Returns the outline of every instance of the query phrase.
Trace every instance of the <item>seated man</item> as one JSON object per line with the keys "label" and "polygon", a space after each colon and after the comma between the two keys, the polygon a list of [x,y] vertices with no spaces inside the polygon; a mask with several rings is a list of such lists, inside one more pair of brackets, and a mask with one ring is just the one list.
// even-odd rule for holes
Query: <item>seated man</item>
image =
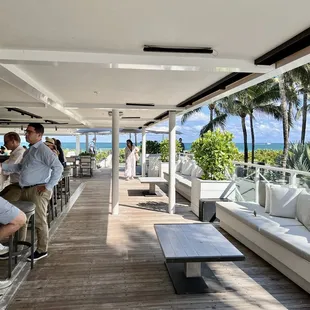
{"label": "seated man", "polygon": [[[25,150],[20,144],[21,140],[19,135],[15,132],[10,132],[4,135],[4,143],[7,149],[12,151],[11,152],[9,159],[4,162],[10,164],[16,164],[20,163],[23,157]],[[21,195],[21,189],[19,185],[19,173],[13,173],[2,171],[2,181],[7,180],[9,181],[9,185],[4,188],[0,193],[0,196],[7,200],[11,202],[18,201]],[[0,259],[6,259],[9,257],[5,254],[8,252],[8,247],[4,247],[1,243],[0,246]]]}
{"label": "seated man", "polygon": [[[17,164],[22,161],[25,150],[20,144],[21,140],[19,135],[14,132],[10,132],[4,135],[4,143],[8,150],[11,150],[10,158],[4,162],[10,164]],[[6,186],[0,193],[0,196],[7,200],[11,202],[18,201],[20,197],[21,193],[21,189],[19,185],[19,178],[20,174],[18,172],[13,173],[4,171],[1,173],[8,178],[10,185]]]}
{"label": "seated man", "polygon": [[[1,197],[0,198],[0,240],[7,238],[21,228],[26,222],[26,215],[20,210]],[[11,285],[11,281],[0,281],[0,289],[3,289]]]}

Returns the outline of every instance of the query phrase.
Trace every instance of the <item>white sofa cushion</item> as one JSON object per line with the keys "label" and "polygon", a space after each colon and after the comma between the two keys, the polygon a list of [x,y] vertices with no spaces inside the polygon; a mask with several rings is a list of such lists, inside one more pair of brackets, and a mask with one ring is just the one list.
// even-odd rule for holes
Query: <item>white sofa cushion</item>
{"label": "white sofa cushion", "polygon": [[176,164],[176,172],[180,172],[182,168],[182,160],[178,160]]}
{"label": "white sofa cushion", "polygon": [[305,190],[304,190],[299,194],[297,202],[296,215],[298,220],[310,231],[310,194]]}
{"label": "white sofa cushion", "polygon": [[190,176],[191,174],[191,173],[193,166],[193,162],[189,160],[184,162],[183,161],[181,172],[184,175]]}
{"label": "white sofa cushion", "polygon": [[271,240],[298,255],[302,257],[308,261],[310,261],[310,232],[303,226],[299,226],[279,227],[272,226],[268,227],[261,228],[260,233]]}
{"label": "white sofa cushion", "polygon": [[[217,203],[217,208],[219,208],[257,231],[260,231],[261,228],[273,226],[280,227],[280,225],[295,226],[303,226],[297,220],[270,216],[264,212],[263,208],[259,205],[254,203],[242,203],[243,205],[232,202]],[[256,217],[254,214],[254,210],[257,212]]]}
{"label": "white sofa cushion", "polygon": [[202,174],[203,174],[203,170],[198,166],[198,167],[196,171],[196,176],[197,178],[201,178]]}
{"label": "white sofa cushion", "polygon": [[257,215],[264,217],[268,219],[281,226],[302,226],[302,225],[298,220],[289,218],[279,217],[273,216],[269,214],[264,212],[264,208],[262,207],[258,204],[254,202],[237,202],[237,204],[243,206],[247,208],[254,214],[254,210],[255,210]]}
{"label": "white sofa cushion", "polygon": [[269,183],[265,183],[265,212],[268,213],[270,212],[270,187],[271,185],[275,187],[279,187],[282,185],[273,184]]}
{"label": "white sofa cushion", "polygon": [[298,196],[303,189],[297,188],[292,188],[281,186],[281,187],[270,185],[270,215],[289,218],[296,218],[296,212],[297,202]]}
{"label": "white sofa cushion", "polygon": [[197,169],[200,168],[196,165],[198,164],[193,164],[192,170],[191,173],[191,177],[196,177]]}

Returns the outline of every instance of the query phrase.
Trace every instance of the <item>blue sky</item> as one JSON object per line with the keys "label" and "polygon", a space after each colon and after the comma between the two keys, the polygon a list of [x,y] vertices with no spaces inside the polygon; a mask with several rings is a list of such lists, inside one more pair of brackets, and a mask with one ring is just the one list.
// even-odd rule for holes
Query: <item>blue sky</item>
{"label": "blue sky", "polygon": [[[260,114],[256,114],[255,126],[256,142],[259,143],[283,143],[282,132],[282,123],[273,119],[273,118]],[[209,120],[209,111],[207,107],[203,107],[202,112],[194,115],[183,125],[181,125],[181,117],[177,117],[177,130],[182,132],[182,135],[177,137],[182,137],[184,142],[191,142],[198,138],[200,130]],[[226,129],[234,134],[234,141],[242,143],[243,141],[240,118],[236,117],[229,117],[227,124]],[[301,124],[300,120],[294,123],[294,127],[291,131],[290,136],[290,141],[294,142],[300,140]],[[168,131],[168,122],[166,121],[153,126],[152,128],[160,130],[164,130]],[[154,140],[161,141],[164,135],[148,134],[147,138],[150,140]],[[111,142],[111,136],[97,136],[97,142]],[[71,136],[67,136],[58,138],[63,142],[75,142],[75,137]],[[125,142],[129,135],[120,135],[120,142]],[[247,118],[248,138],[249,143],[250,141],[249,120]],[[310,124],[307,130],[306,141],[310,134]],[[85,142],[85,137],[81,136],[81,142]],[[141,135],[138,135],[138,142],[141,142]],[[0,143],[2,143],[4,137],[0,137]],[[134,140],[133,135],[132,138]]]}

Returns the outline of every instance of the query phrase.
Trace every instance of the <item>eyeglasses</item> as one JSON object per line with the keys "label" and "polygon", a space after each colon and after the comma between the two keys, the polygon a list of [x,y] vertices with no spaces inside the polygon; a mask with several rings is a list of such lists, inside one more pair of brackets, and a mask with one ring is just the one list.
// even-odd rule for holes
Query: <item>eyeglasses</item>
{"label": "eyeglasses", "polygon": [[35,131],[28,130],[24,130],[24,134],[26,135],[27,134],[35,133]]}

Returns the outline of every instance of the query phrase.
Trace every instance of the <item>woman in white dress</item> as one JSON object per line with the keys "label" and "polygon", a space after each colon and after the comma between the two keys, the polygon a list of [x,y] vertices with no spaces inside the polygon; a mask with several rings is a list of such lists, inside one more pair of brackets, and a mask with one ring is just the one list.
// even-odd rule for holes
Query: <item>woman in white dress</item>
{"label": "woman in white dress", "polygon": [[138,158],[138,148],[133,144],[131,140],[128,140],[126,141],[127,145],[125,149],[125,174],[126,180],[133,179],[135,179],[134,178],[136,174],[136,162]]}

